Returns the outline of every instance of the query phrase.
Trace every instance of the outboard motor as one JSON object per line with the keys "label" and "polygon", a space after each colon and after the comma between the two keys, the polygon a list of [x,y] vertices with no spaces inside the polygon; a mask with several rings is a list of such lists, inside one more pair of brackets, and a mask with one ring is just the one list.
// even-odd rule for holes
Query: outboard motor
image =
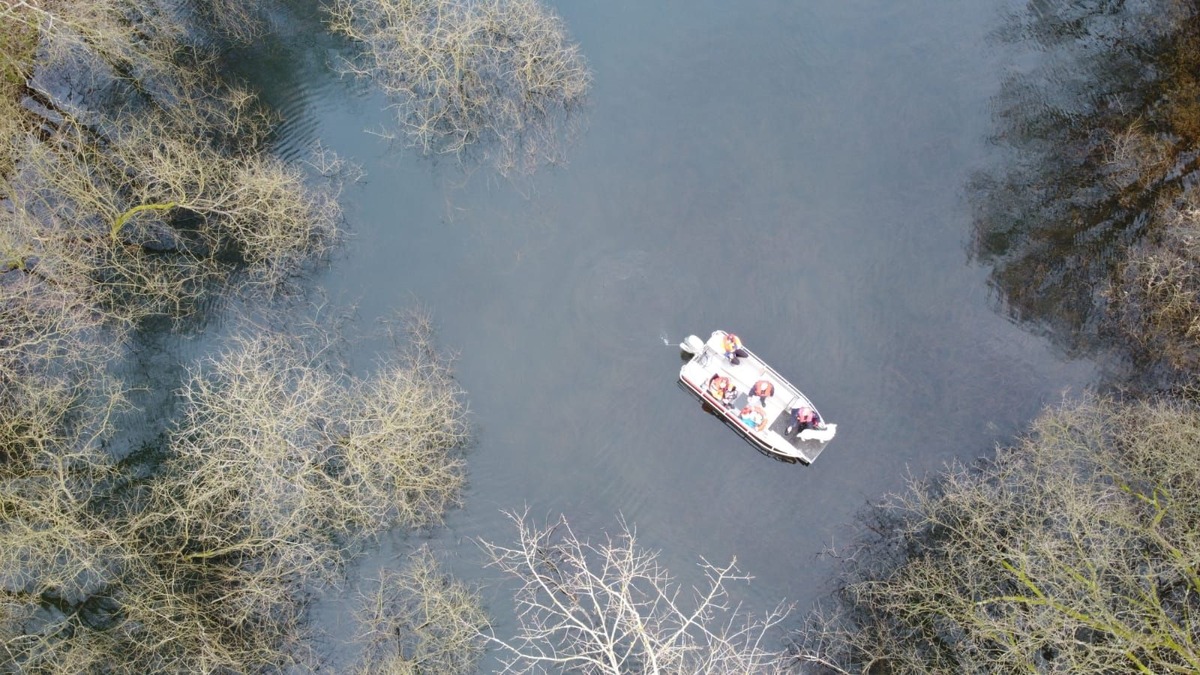
{"label": "outboard motor", "polygon": [[705,349],[705,342],[696,336],[694,335],[690,335],[679,345],[681,350],[692,355],[700,354]]}

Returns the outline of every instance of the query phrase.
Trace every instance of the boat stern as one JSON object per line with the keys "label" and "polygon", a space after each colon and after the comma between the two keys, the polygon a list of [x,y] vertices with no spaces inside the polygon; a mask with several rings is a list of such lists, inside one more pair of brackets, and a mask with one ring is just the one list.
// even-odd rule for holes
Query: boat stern
{"label": "boat stern", "polygon": [[702,352],[705,347],[705,342],[696,336],[694,335],[689,335],[679,346],[682,351],[694,356]]}

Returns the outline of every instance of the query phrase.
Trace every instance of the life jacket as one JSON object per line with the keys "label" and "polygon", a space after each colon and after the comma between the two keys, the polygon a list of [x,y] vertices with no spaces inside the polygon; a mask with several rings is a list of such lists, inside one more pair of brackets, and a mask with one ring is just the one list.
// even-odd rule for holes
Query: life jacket
{"label": "life jacket", "polygon": [[753,395],[761,397],[767,397],[772,396],[774,392],[774,388],[771,382],[764,380],[760,380],[753,386]]}
{"label": "life jacket", "polygon": [[810,408],[806,406],[796,410],[796,420],[802,424],[813,424],[815,421],[815,412]]}
{"label": "life jacket", "polygon": [[716,376],[709,382],[709,393],[718,399],[723,399],[730,385],[730,382],[728,378],[723,376]]}
{"label": "life jacket", "polygon": [[740,416],[745,424],[757,430],[765,421],[765,412],[758,406],[749,405],[744,407],[740,412]]}
{"label": "life jacket", "polygon": [[723,340],[723,346],[726,353],[734,352],[741,347],[740,339],[735,334],[726,334]]}

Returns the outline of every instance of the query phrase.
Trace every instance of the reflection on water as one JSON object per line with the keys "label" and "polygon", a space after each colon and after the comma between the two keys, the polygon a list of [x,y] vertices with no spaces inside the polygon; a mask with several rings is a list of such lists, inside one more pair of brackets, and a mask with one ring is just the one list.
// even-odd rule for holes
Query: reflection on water
{"label": "reflection on water", "polygon": [[[331,299],[356,303],[364,323],[420,300],[439,323],[441,343],[457,352],[456,371],[469,396],[476,434],[466,506],[430,536],[458,576],[486,583],[499,634],[511,627],[504,587],[483,566],[474,539],[512,537],[500,510],[529,508],[535,517],[566,513],[576,531],[598,537],[623,515],[682,582],[691,583],[698,555],[720,562],[735,556],[755,583],[737,591],[750,609],[770,608],[782,597],[805,604],[821,594],[830,567],[816,556],[865,501],[953,458],[972,459],[1019,429],[1043,404],[1093,382],[1093,366],[1077,362],[993,311],[986,273],[963,255],[973,215],[962,197],[965,179],[973,170],[1007,161],[989,144],[990,110],[1009,47],[987,39],[1000,19],[992,2],[777,1],[748,5],[711,2],[565,4],[558,8],[596,73],[588,125],[565,169],[545,170],[524,190],[478,172],[465,179],[451,167],[399,153],[366,132],[388,121],[382,98],[348,88],[325,66],[341,46],[324,38],[264,41],[240,56],[242,70],[289,118],[279,141],[285,153],[318,140],[364,167],[368,178],[346,195],[352,241],[318,282]],[[765,460],[675,385],[680,359],[663,345],[720,328],[736,330],[751,348],[808,394],[840,432],[818,462],[807,468]],[[335,644],[348,628],[348,604],[333,598],[317,614]],[[280,25],[312,26],[314,7],[305,3]],[[362,561],[363,574],[395,560],[382,551]]]}
{"label": "reflection on water", "polygon": [[1194,21],[1182,21],[1173,12],[1195,11],[1194,3],[1063,4],[1017,13],[998,32],[1014,50],[1034,50],[1025,67],[1007,77],[996,100],[997,140],[1013,153],[1010,160],[975,177],[970,188],[975,210],[975,255],[993,267],[991,278],[1009,315],[1039,329],[1070,351],[1091,350],[1112,323],[1108,292],[1131,248],[1156,230],[1156,214],[1179,193],[1190,170],[1179,163],[1191,161],[1194,140],[1186,130],[1187,117],[1169,105],[1180,36],[1194,33]]}

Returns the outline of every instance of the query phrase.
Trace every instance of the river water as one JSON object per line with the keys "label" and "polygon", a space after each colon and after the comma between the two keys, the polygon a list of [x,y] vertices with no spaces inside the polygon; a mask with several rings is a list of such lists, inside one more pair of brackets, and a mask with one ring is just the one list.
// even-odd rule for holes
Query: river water
{"label": "river water", "polygon": [[[1006,159],[987,139],[995,130],[993,103],[1004,75],[1025,57],[991,36],[1015,3],[842,0],[727,2],[669,0],[655,3],[616,1],[555,4],[595,71],[583,132],[568,153],[569,163],[514,183],[481,169],[466,175],[448,161],[431,161],[368,132],[391,125],[386,101],[368,85],[338,78],[334,65],[346,46],[320,32],[316,8],[303,2],[275,13],[271,34],[237,55],[238,66],[286,120],[277,145],[284,156],[298,156],[318,142],[362,166],[367,177],[344,195],[351,240],[316,283],[337,305],[356,303],[362,325],[418,303],[430,311],[468,397],[475,432],[465,504],[434,533],[388,537],[351,575],[367,574],[417,543],[430,541],[460,578],[482,585],[499,634],[511,634],[514,625],[504,586],[484,564],[476,539],[512,540],[503,510],[527,510],[539,520],[565,513],[578,533],[599,538],[623,517],[683,582],[699,582],[698,557],[737,563],[756,579],[735,596],[756,612],[784,599],[797,603],[797,620],[828,588],[835,566],[819,552],[844,539],[863,504],[955,459],[969,461],[1012,439],[1039,410],[1096,382],[1097,366],[1069,357],[1006,316],[987,282],[988,269],[970,262],[968,179]],[[761,456],[676,385],[680,339],[730,329],[809,395],[840,433],[814,466],[787,465]],[[333,663],[349,658],[353,584],[317,608],[318,627],[328,630]],[[369,367],[369,342],[355,363]]]}

